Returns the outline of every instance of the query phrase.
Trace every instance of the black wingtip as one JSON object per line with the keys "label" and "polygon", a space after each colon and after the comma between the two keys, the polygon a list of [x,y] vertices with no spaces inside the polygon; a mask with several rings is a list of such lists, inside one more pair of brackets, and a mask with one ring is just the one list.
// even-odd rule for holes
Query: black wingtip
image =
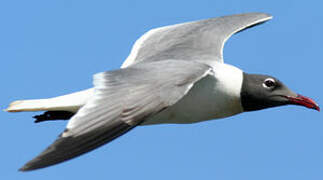
{"label": "black wingtip", "polygon": [[34,162],[36,162],[40,159],[36,158],[28,162],[23,166],[19,169],[17,170],[21,172],[26,172],[39,169],[41,168],[45,168],[41,166],[40,166],[36,163]]}
{"label": "black wingtip", "polygon": [[116,138],[135,127],[135,125],[131,126],[126,123],[122,121],[113,121],[110,125],[108,129],[103,127],[78,136],[59,137],[56,141],[36,157],[28,162],[21,168],[18,170],[23,172],[35,170],[45,168],[65,161],[79,156],[90,151],[111,141]]}
{"label": "black wingtip", "polygon": [[29,171],[24,167],[23,167],[19,169],[18,170],[18,171],[23,172]]}
{"label": "black wingtip", "polygon": [[33,169],[29,169],[28,166],[25,165],[19,169],[18,170],[18,171],[23,172],[31,171]]}

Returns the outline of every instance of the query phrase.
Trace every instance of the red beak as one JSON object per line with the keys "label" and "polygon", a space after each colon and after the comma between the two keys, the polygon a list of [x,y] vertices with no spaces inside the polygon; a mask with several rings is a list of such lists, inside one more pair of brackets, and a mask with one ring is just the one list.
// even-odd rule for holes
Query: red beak
{"label": "red beak", "polygon": [[296,97],[287,96],[289,97],[287,97],[289,100],[291,104],[299,105],[312,109],[316,109],[314,110],[320,111],[320,108],[316,102],[310,98],[306,97],[303,96],[298,94]]}

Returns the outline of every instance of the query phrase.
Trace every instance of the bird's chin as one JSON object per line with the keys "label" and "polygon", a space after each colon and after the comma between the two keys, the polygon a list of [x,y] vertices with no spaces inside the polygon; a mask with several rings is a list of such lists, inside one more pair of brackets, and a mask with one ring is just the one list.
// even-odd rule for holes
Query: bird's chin
{"label": "bird's chin", "polygon": [[291,104],[303,106],[305,107],[319,111],[320,111],[320,107],[319,106],[315,101],[310,98],[297,94],[296,96],[285,96],[285,98],[287,98],[289,102],[288,104]]}

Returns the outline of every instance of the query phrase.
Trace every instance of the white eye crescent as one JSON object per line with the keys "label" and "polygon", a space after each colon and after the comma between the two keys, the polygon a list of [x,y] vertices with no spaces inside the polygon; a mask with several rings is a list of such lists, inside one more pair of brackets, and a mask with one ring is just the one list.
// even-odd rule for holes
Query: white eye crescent
{"label": "white eye crescent", "polygon": [[271,89],[273,89],[276,85],[276,81],[275,80],[271,78],[268,78],[264,80],[263,84],[262,84],[264,88]]}

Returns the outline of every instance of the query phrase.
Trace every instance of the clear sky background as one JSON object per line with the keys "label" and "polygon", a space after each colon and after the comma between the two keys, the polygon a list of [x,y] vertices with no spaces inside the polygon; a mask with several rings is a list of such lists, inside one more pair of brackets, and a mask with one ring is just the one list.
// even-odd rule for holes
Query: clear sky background
{"label": "clear sky background", "polygon": [[[92,75],[98,72],[119,68],[137,38],[150,29],[161,26],[225,15],[247,12],[265,12],[273,15],[274,19],[260,26],[250,29],[232,37],[225,46],[224,53],[225,62],[236,66],[250,73],[270,74],[278,78],[298,93],[311,97],[323,105],[322,67],[323,63],[323,25],[322,2],[315,0],[300,1],[218,0],[179,1],[171,0],[86,1],[80,0],[66,0],[46,1],[38,0],[20,1],[0,1],[0,54],[1,66],[0,77],[1,81],[0,106],[3,110],[12,100],[53,97],[92,87]],[[246,113],[225,119],[189,125],[162,125],[139,127],[111,143],[80,157],[64,163],[44,169],[26,173],[16,171],[26,162],[31,159],[52,143],[65,126],[66,121],[50,122],[34,124],[32,117],[35,113],[11,113],[0,112],[0,179],[13,180],[118,179],[182,179],[261,180],[319,180],[323,179],[323,114],[294,105],[255,112]]]}

